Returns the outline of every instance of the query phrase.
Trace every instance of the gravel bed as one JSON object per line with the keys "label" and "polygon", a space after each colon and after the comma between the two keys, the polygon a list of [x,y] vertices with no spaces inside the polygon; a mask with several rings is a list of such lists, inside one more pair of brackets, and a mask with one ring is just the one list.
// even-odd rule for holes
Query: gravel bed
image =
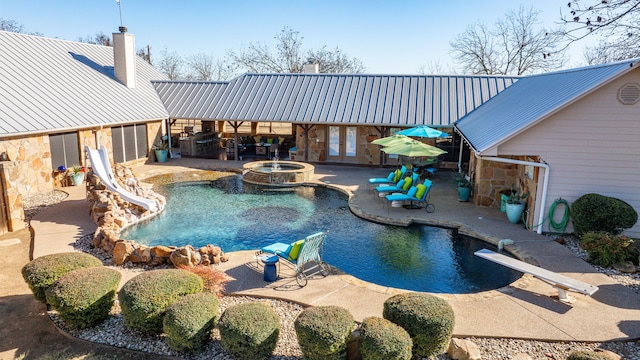
{"label": "gravel bed", "polygon": [[[170,355],[186,359],[216,359],[225,360],[234,358],[221,348],[217,331],[213,332],[212,339],[201,353],[193,355],[176,352],[169,347],[164,340],[164,336],[151,336],[126,328],[117,301],[108,320],[93,328],[83,330],[69,329],[53,310],[49,314],[55,324],[73,336],[84,340],[163,355]],[[516,354],[527,354],[533,359],[566,359],[571,352],[581,350],[605,349],[620,355],[623,359],[640,360],[640,341],[595,343],[575,342],[551,342],[498,338],[466,338],[478,346],[484,360],[504,360],[513,358]],[[220,312],[235,304],[253,301],[265,301],[279,314],[281,321],[280,337],[272,359],[302,359],[302,354],[298,345],[293,325],[294,320],[304,308],[300,305],[286,301],[238,296],[225,296],[220,299]],[[59,190],[49,193],[24,199],[25,213],[27,221],[40,211],[63,200],[67,195]],[[640,294],[640,274],[624,274],[614,269],[595,266],[597,270],[610,276],[625,286]],[[106,266],[114,266],[108,254],[101,250],[94,249],[91,245],[92,236],[85,236],[76,243],[76,250],[88,252],[103,260]],[[587,254],[574,239],[567,237],[564,244],[577,256],[586,260]],[[137,266],[117,267],[122,271],[140,272],[146,269]],[[434,358],[440,360],[451,359],[443,354]]]}

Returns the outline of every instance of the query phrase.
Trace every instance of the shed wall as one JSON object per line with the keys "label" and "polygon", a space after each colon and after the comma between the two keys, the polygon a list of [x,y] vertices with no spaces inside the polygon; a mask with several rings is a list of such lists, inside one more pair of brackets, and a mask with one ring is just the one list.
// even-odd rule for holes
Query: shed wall
{"label": "shed wall", "polygon": [[[537,124],[500,146],[498,150],[500,155],[539,155],[550,167],[550,178],[545,216],[553,202],[560,197],[567,200],[571,203],[583,194],[596,193],[621,199],[629,203],[640,213],[640,133],[640,102],[633,105],[623,105],[617,98],[619,89],[627,83],[640,83],[640,69],[637,69],[601,88]],[[624,233],[630,236],[640,237],[640,223]],[[545,224],[544,231],[548,231],[548,224]]]}

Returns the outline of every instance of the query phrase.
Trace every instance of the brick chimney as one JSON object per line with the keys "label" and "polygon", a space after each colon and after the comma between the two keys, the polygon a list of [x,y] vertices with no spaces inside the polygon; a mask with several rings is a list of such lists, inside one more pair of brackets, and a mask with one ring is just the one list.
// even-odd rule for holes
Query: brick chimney
{"label": "brick chimney", "polygon": [[119,33],[113,33],[114,69],[115,78],[120,82],[129,88],[136,88],[136,68],[135,63],[136,59],[135,48],[135,38],[133,34],[127,33],[127,28],[124,26],[119,26]]}

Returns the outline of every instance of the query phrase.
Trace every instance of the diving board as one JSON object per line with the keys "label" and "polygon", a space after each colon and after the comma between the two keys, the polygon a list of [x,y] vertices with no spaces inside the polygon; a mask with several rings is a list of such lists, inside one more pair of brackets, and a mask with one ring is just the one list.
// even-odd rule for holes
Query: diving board
{"label": "diving board", "polygon": [[527,273],[548,283],[558,290],[558,299],[565,302],[571,302],[567,291],[569,290],[581,293],[587,295],[591,295],[598,291],[598,287],[542,268],[492,251],[487,249],[482,249],[475,252],[474,255],[521,272]]}
{"label": "diving board", "polygon": [[85,146],[85,149],[88,155],[93,173],[97,175],[108,190],[118,193],[122,199],[134,204],[142,207],[147,210],[154,211],[154,212],[158,210],[158,203],[154,200],[141,197],[131,193],[123,188],[116,182],[109,160],[108,154],[106,148],[102,145],[100,148],[95,150],[90,148],[89,146]]}

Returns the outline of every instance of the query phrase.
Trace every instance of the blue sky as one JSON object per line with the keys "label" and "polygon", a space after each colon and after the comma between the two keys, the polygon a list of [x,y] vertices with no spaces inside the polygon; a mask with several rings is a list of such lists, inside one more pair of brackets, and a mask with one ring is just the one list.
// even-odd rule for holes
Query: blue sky
{"label": "blue sky", "polygon": [[[370,73],[395,74],[411,74],[430,64],[438,64],[446,71],[452,62],[449,43],[469,25],[480,21],[490,27],[510,9],[515,9],[520,5],[540,10],[539,20],[547,27],[559,26],[560,10],[565,11],[567,0],[487,0],[437,1],[433,0],[361,1],[335,0],[313,1],[256,0],[250,1],[177,1],[121,0],[123,23],[136,38],[136,47],[151,46],[152,58],[165,49],[186,56],[200,52],[221,59],[230,50],[238,51],[252,43],[264,43],[273,48],[274,38],[285,26],[300,32],[303,48],[337,47],[350,56],[362,61]],[[29,0],[17,1],[0,0],[0,17],[17,21],[29,32],[39,32],[48,37],[75,40],[102,32],[106,34],[116,32],[120,23],[119,9],[115,0]],[[569,54],[571,67],[583,64],[581,44],[573,44]]]}

